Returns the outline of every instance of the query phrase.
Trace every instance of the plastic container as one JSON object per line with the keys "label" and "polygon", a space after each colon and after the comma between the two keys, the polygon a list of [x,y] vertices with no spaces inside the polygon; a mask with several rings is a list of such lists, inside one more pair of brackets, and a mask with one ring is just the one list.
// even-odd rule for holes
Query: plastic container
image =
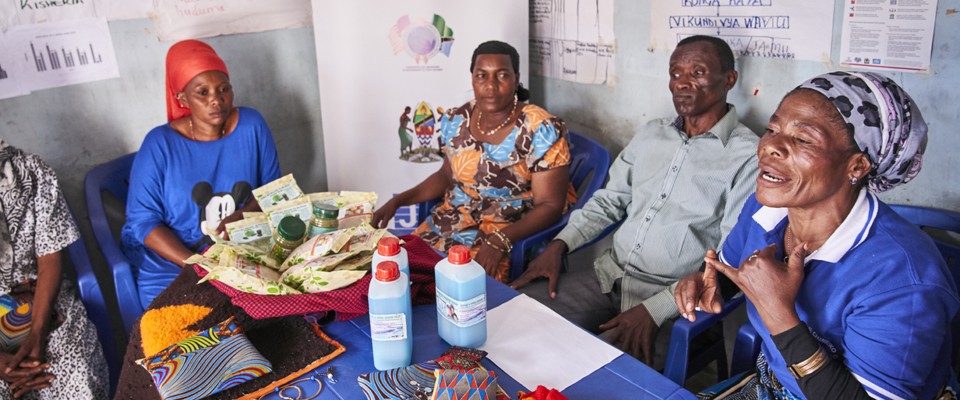
{"label": "plastic container", "polygon": [[394,237],[383,237],[378,243],[377,250],[373,253],[372,265],[377,266],[383,261],[392,261],[397,262],[400,272],[410,275],[407,251],[400,246],[399,239]]}
{"label": "plastic container", "polygon": [[309,229],[308,237],[312,238],[320,234],[334,231],[338,229],[338,219],[339,209],[333,205],[321,204],[319,205],[314,205],[312,213],[313,213]]}
{"label": "plastic container", "polygon": [[290,255],[293,250],[303,243],[306,238],[306,224],[299,218],[295,216],[289,215],[281,219],[273,236],[270,255],[281,264]]}
{"label": "plastic container", "polygon": [[477,263],[471,259],[469,247],[458,245],[450,249],[448,257],[437,263],[435,269],[437,300],[438,328],[439,336],[451,345],[475,348],[483,344],[487,337],[486,320],[487,303],[486,298],[486,275],[484,269]]}
{"label": "plastic container", "polygon": [[386,370],[410,365],[412,358],[412,316],[408,276],[400,272],[397,263],[390,261],[384,261],[376,265],[375,279],[371,280],[368,294],[370,325],[374,365],[379,370]]}

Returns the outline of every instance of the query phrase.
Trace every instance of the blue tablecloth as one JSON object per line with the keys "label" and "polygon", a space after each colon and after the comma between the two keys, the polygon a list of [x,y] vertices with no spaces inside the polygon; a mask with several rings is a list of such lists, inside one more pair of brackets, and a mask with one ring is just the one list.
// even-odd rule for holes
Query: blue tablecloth
{"label": "blue tablecloth", "polygon": [[[632,357],[624,354],[561,392],[571,400],[590,399],[696,399],[692,394]],[[338,341],[346,348],[346,352],[319,368],[324,371],[329,367],[334,367],[337,384],[331,384],[324,379],[323,389],[317,399],[365,400],[357,382],[357,376],[374,370],[368,317],[360,317],[352,320],[330,324],[323,329],[330,337]],[[435,305],[422,305],[413,308],[413,361],[418,362],[437,358],[450,346],[438,336]],[[488,308],[494,308],[520,294],[495,280],[487,278]],[[524,388],[496,365],[485,359],[482,363],[484,367],[497,372],[499,383],[512,398],[521,390],[528,391],[536,388]],[[275,393],[264,399],[280,398]],[[524,316],[517,316],[518,322],[522,322]]]}

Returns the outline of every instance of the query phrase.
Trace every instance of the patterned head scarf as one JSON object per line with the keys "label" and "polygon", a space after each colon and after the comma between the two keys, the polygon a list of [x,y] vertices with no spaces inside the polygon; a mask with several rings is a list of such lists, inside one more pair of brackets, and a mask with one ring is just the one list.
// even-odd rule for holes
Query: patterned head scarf
{"label": "patterned head scarf", "polygon": [[189,108],[182,106],[175,95],[182,91],[192,79],[203,72],[213,70],[223,72],[229,76],[225,63],[210,46],[205,43],[195,40],[186,40],[174,44],[168,51],[166,59],[166,103],[168,122],[191,114]]}
{"label": "patterned head scarf", "polygon": [[840,113],[859,148],[870,160],[872,167],[868,182],[869,188],[875,192],[882,192],[911,180],[921,169],[921,159],[927,143],[927,128],[919,109],[908,94],[890,78],[868,72],[831,72],[811,79],[797,87],[818,91],[830,100]]}

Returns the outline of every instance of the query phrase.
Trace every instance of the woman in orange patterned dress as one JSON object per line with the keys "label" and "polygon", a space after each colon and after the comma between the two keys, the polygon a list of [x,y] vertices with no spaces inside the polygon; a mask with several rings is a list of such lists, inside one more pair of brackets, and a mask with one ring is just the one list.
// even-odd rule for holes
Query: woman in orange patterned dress
{"label": "woman in orange patterned dress", "polygon": [[445,111],[439,122],[439,133],[444,160],[441,168],[415,187],[392,198],[373,215],[373,226],[384,227],[399,207],[418,203],[444,196],[442,201],[414,232],[442,252],[459,243],[471,247],[476,261],[482,265],[488,274],[505,283],[509,278],[509,254],[513,243],[555,223],[576,197],[568,178],[567,168],[570,161],[568,135],[563,121],[538,106],[526,103],[530,93],[519,83],[519,55],[513,47],[503,42],[492,41],[481,44],[474,52],[470,69],[475,98],[464,105]]}

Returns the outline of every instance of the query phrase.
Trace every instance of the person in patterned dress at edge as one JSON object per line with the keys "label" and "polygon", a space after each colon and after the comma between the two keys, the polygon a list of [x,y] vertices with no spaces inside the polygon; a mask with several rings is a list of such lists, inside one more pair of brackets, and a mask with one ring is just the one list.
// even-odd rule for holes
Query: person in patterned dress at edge
{"label": "person in patterned dress at edge", "polygon": [[262,115],[252,108],[234,106],[234,92],[225,63],[208,44],[195,40],[185,40],[171,46],[166,57],[166,105],[168,122],[153,129],[147,134],[133,162],[126,211],[127,219],[121,233],[123,250],[134,267],[141,305],[144,309],[180,272],[184,260],[213,243],[210,232],[226,237],[225,224],[242,218],[243,211],[256,211],[261,208],[252,195],[253,189],[281,177],[273,135]]}
{"label": "person in patterned dress at edge", "polygon": [[62,281],[62,251],[81,236],[62,194],[54,171],[36,156],[24,152],[0,140],[0,294],[9,294],[20,302],[32,302],[31,325],[27,336],[14,354],[0,353],[0,398],[55,399],[106,399],[108,395],[108,371],[96,331],[70,281]]}
{"label": "person in patterned dress at edge", "polygon": [[896,214],[874,194],[906,183],[919,172],[928,130],[919,109],[908,94],[891,79],[869,72],[833,72],[810,79],[786,95],[772,116],[758,148],[760,171],[756,178],[756,194],[748,200],[720,252],[707,251],[705,270],[685,277],[675,291],[675,303],[685,316],[694,321],[696,305],[708,312],[720,312],[723,300],[717,288],[717,276],[727,276],[746,296],[749,321],[763,339],[754,374],[724,382],[702,394],[721,393],[735,381],[744,386],[725,394],[727,399],[934,399],[952,377],[950,325],[960,305],[952,278],[936,246],[926,233]]}
{"label": "person in patterned dress at edge", "polygon": [[440,119],[439,131],[444,159],[440,169],[416,186],[392,198],[374,213],[372,225],[384,228],[399,207],[415,204],[443,196],[443,200],[414,232],[440,251],[448,251],[453,245],[465,245],[471,247],[476,261],[485,268],[487,274],[505,283],[509,274],[509,254],[513,243],[555,223],[577,197],[568,179],[569,150],[568,135],[563,121],[538,106],[526,103],[530,93],[519,82],[519,55],[513,46],[499,41],[489,41],[479,45],[474,51],[470,68],[475,99],[461,106],[447,110]]}
{"label": "person in patterned dress at edge", "polygon": [[[759,136],[739,122],[737,109],[727,102],[727,94],[738,80],[733,52],[723,39],[707,36],[691,36],[679,42],[669,61],[669,88],[677,116],[652,120],[639,130],[611,165],[608,182],[579,210],[572,212],[568,224],[514,283],[513,287],[540,301],[574,323],[601,336],[636,358],[658,369],[663,368],[672,325],[679,313],[673,301],[673,290],[678,280],[702,266],[702,252],[719,244],[735,223],[737,214],[747,197],[754,191],[757,162],[755,152]],[[613,248],[602,252],[592,267],[574,266],[561,275],[561,261],[564,254],[585,245],[622,219],[622,225],[613,233]],[[548,278],[527,285],[535,278]]]}

